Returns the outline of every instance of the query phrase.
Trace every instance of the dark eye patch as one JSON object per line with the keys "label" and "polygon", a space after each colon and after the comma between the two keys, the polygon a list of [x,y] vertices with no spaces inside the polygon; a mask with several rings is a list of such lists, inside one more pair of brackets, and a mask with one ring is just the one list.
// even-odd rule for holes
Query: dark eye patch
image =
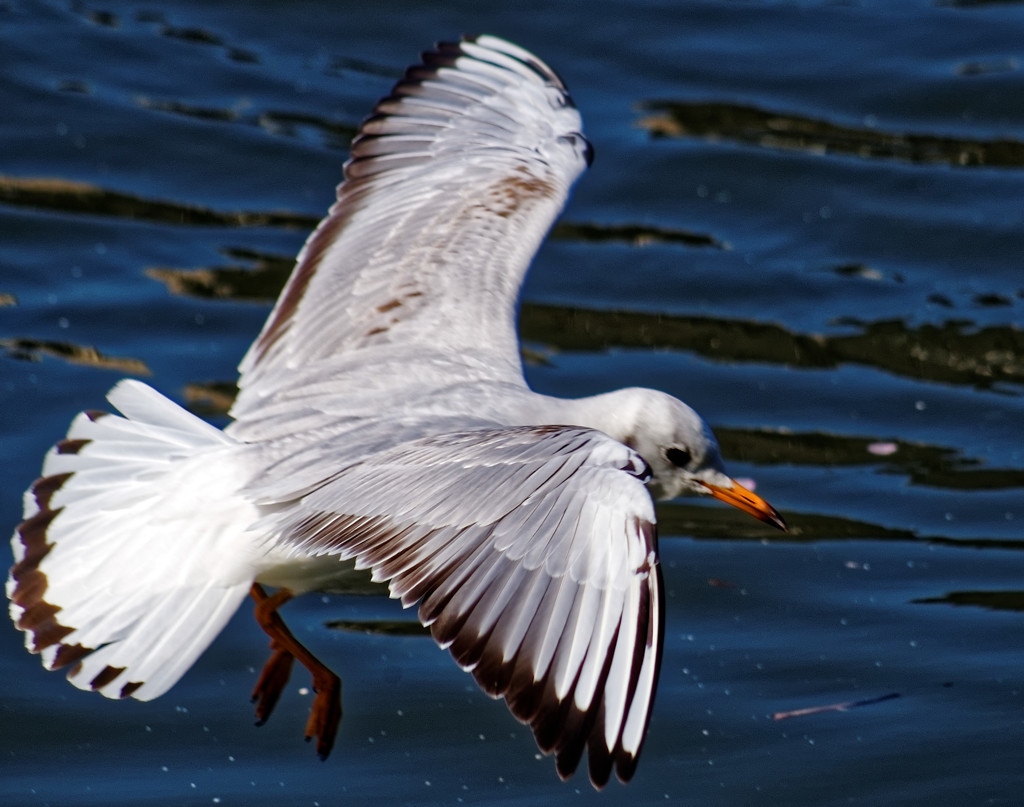
{"label": "dark eye patch", "polygon": [[665,456],[669,462],[678,467],[685,467],[689,465],[692,459],[690,452],[680,448],[672,447],[665,450]]}

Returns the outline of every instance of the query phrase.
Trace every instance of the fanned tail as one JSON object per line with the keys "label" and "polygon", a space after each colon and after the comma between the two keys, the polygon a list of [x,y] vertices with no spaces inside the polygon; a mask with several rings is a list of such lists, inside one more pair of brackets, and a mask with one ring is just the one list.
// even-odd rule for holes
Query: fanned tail
{"label": "fanned tail", "polygon": [[42,475],[24,495],[24,519],[12,537],[15,560],[6,585],[12,619],[26,635],[26,645],[50,670],[70,666],[69,680],[79,688],[95,690],[108,697],[150,700],[169,690],[213,640],[245,598],[254,579],[252,541],[245,528],[255,519],[255,508],[238,493],[245,479],[237,442],[142,383],[126,379],[113,388],[107,398],[125,417],[93,412],[79,414],[66,436],[45,457]]}

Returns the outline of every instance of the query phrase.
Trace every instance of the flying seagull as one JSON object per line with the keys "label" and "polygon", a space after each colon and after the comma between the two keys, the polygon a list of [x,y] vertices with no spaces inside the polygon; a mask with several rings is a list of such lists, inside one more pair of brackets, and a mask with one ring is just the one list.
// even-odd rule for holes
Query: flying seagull
{"label": "flying seagull", "polygon": [[317,692],[306,729],[322,758],[330,753],[341,718],[340,679],[290,634],[278,610],[291,596],[340,589],[366,569],[418,618],[489,695],[503,700],[568,779],[586,751],[593,786],[632,778],[646,731],[658,676],[663,630],[663,597],[652,498],[710,495],[785,530],[776,510],[726,475],[714,435],[692,408],[661,391],[632,388],[569,401],[534,393],[524,382],[515,324],[516,299],[529,263],[593,153],[567,89],[554,72],[531,53],[490,35],[438,46],[410,69],[368,118],[355,138],[334,205],[306,243],[270,317],[240,365],[239,391],[228,427],[219,431],[139,381],[123,380],[107,396],[120,415],[84,411],[45,458],[42,475],[26,492],[7,589],[12,617],[48,669],[68,667],[72,684],[114,698],[154,699],[180,679],[249,595],[273,650],[253,693],[259,721],[269,717],[296,658],[310,671]]}

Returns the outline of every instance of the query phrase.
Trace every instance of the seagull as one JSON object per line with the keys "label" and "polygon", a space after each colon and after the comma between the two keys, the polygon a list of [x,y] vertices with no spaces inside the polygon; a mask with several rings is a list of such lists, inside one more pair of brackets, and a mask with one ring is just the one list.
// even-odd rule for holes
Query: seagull
{"label": "seagull", "polygon": [[593,787],[633,777],[649,721],[660,666],[664,606],[653,500],[687,495],[712,496],[783,530],[784,520],[768,503],[727,476],[713,432],[691,407],[660,391],[632,388],[571,400],[535,393],[524,381],[515,323],[517,295],[532,258],[592,155],[578,111],[559,76],[530,52],[492,35],[437,45],[381,100],[354,139],[335,203],[305,244],[267,322],[240,364],[239,393],[224,431],[209,425],[140,381],[121,380],[107,397],[121,415],[83,411],[45,458],[41,476],[26,492],[7,587],[12,619],[48,669],[68,668],[71,684],[113,698],[156,699],[181,678],[249,596],[273,651],[252,692],[259,723],[269,718],[297,658],[309,671],[316,694],[305,729],[323,759],[331,751],[341,720],[341,680],[289,632],[279,609],[295,595],[343,590],[368,576],[403,603],[490,697],[502,698],[566,780],[586,753]]}

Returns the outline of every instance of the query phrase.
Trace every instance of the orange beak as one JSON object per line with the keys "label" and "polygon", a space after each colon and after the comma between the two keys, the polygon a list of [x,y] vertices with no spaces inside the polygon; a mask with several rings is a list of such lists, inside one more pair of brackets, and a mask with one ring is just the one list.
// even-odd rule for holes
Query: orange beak
{"label": "orange beak", "polygon": [[784,532],[788,530],[784,520],[774,508],[760,497],[733,480],[732,487],[727,488],[707,483],[703,483],[710,495],[749,514],[762,521],[771,524]]}

